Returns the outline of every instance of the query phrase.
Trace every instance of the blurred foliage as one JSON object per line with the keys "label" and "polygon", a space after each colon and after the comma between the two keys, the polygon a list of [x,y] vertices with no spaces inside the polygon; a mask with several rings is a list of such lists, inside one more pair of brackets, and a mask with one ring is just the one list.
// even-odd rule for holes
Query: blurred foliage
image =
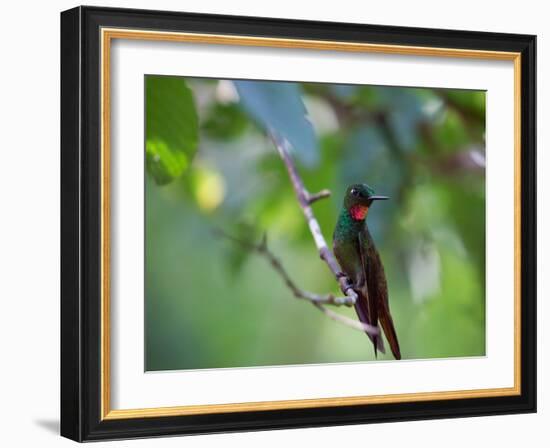
{"label": "blurred foliage", "polygon": [[[147,77],[146,280],[146,370],[159,370],[362,361],[374,359],[372,346],[365,335],[328,319],[309,304],[295,299],[265,260],[214,234],[216,228],[255,242],[267,231],[270,247],[302,288],[321,293],[336,292],[337,284],[320,260],[284,167],[267,133],[290,141],[305,185],[312,192],[325,188],[332,190],[332,197],[315,203],[314,210],[328,242],[331,238],[346,186],[355,182],[365,182],[393,199],[377,205],[369,214],[368,223],[383,260],[388,280],[391,307],[404,359],[480,356],[485,355],[485,93],[478,91],[350,85]],[[346,308],[336,310],[354,318],[354,311]]]}
{"label": "blurred foliage", "polygon": [[230,140],[236,138],[244,132],[249,123],[248,118],[237,104],[227,104],[213,103],[210,107],[206,115],[207,117],[202,125],[202,129],[206,135],[216,139],[223,139]]}
{"label": "blurred foliage", "polygon": [[197,147],[198,139],[198,119],[191,92],[182,78],[157,76],[148,76],[146,82],[146,163],[148,171],[159,185],[166,184],[180,176],[191,162]]}
{"label": "blurred foliage", "polygon": [[300,85],[296,83],[282,82],[276,82],[260,83],[256,81],[234,81],[242,105],[257,122],[268,132],[272,133],[278,138],[287,140],[295,151],[299,159],[310,167],[316,163],[318,157],[316,139],[311,122],[307,119],[306,110],[300,94]]}

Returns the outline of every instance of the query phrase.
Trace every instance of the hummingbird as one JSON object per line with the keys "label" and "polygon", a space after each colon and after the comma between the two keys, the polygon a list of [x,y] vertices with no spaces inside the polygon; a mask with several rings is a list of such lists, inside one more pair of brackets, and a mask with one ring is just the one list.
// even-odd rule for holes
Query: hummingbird
{"label": "hummingbird", "polygon": [[[401,359],[400,349],[393,321],[389,307],[387,283],[383,265],[368,228],[366,219],[370,208],[375,201],[390,199],[386,196],[376,195],[373,189],[366,184],[355,184],[347,187],[342,208],[333,234],[333,252],[342,270],[341,275],[347,277],[358,296],[357,301],[354,306],[360,321],[367,324],[377,327],[379,320],[395,359]],[[384,345],[381,334],[373,335],[367,333],[374,346],[375,356],[378,351],[385,353]]]}

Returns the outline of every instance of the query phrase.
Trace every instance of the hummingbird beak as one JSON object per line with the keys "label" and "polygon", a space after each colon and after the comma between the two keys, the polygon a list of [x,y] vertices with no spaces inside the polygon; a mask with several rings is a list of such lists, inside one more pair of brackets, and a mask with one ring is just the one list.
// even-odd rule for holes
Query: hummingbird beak
{"label": "hummingbird beak", "polygon": [[391,199],[387,196],[377,195],[373,195],[369,197],[369,200],[386,200]]}

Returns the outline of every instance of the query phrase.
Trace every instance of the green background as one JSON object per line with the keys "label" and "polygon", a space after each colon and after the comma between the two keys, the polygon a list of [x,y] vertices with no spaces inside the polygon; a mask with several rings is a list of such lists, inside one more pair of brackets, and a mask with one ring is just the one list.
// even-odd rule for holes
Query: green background
{"label": "green background", "polygon": [[[265,259],[215,234],[216,228],[256,243],[265,231],[271,251],[280,259],[299,287],[319,293],[338,292],[335,280],[317,253],[283,165],[265,132],[287,139],[293,147],[293,156],[309,192],[330,188],[332,197],[316,202],[313,208],[329,245],[347,184],[365,181],[380,194],[391,196],[391,200],[374,204],[367,220],[385,266],[392,312],[404,359],[485,355],[485,93],[478,91],[201,79],[146,76],[146,239],[145,322],[146,370],[162,370],[359,361],[374,360],[372,345],[365,334],[329,319],[307,302],[296,300]],[[356,318],[354,310],[342,306],[332,310]],[[392,359],[390,353],[377,359]]]}

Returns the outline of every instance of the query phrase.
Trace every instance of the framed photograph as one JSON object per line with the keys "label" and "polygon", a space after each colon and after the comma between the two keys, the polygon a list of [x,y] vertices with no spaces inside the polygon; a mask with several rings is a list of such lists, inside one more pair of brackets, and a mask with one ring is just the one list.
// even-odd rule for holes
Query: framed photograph
{"label": "framed photograph", "polygon": [[80,7],[61,13],[61,274],[61,434],[78,441],[533,412],[536,408],[536,343],[535,36],[87,7]]}

